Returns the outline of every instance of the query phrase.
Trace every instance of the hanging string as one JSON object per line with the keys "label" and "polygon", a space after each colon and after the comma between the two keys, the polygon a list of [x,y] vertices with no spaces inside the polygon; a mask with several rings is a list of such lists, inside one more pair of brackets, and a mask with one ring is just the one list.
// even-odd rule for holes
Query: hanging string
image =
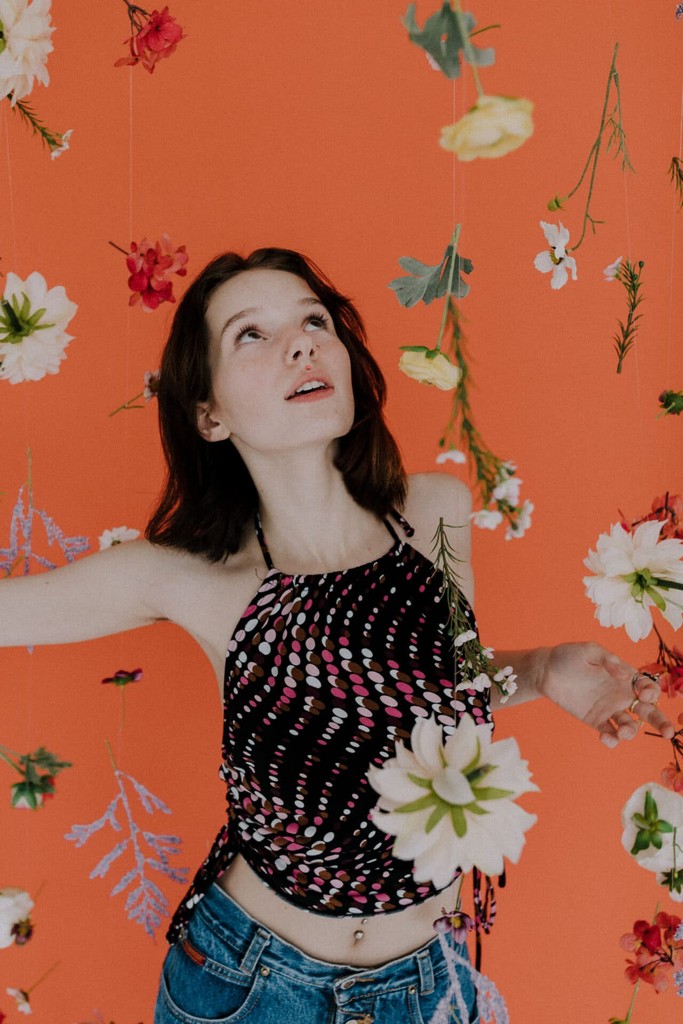
{"label": "hanging string", "polygon": [[[669,317],[668,339],[665,383],[667,387],[676,387],[676,382],[672,381],[672,339],[674,276],[676,224],[676,218],[680,204],[679,193],[674,188],[672,206],[671,241],[670,272]],[[683,157],[683,85],[682,87],[679,131],[678,158]]]}
{"label": "hanging string", "polygon": [[3,130],[5,138],[5,143],[7,170],[8,187],[7,192],[10,215],[12,253],[12,269],[17,268],[17,244],[16,223],[11,161],[9,141],[9,134],[7,122],[7,104],[2,104],[2,112]]}

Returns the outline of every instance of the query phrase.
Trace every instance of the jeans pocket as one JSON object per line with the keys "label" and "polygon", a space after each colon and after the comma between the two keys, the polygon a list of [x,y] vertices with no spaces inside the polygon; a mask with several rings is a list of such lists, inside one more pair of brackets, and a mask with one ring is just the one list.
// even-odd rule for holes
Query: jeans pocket
{"label": "jeans pocket", "polygon": [[[408,1009],[407,1020],[412,1024],[430,1024],[442,1000],[448,997],[449,991],[448,974],[444,971],[436,980],[435,988],[429,993],[420,992],[414,985],[408,991]],[[460,1019],[452,996],[447,1018],[451,1024],[478,1024],[479,1020],[473,987],[465,982],[463,995],[469,1012],[464,1021]]]}
{"label": "jeans pocket", "polygon": [[164,1024],[168,1021],[178,1021],[182,1024],[235,1024],[239,1021],[246,1021],[260,999],[269,973],[268,968],[257,966],[251,974],[242,973],[238,967],[220,963],[208,957],[190,940],[182,937],[169,951],[164,962],[154,1024]]}

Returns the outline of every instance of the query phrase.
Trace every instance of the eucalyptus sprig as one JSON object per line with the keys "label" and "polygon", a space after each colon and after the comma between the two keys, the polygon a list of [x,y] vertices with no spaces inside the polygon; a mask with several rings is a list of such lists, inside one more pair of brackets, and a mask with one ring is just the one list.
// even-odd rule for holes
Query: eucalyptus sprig
{"label": "eucalyptus sprig", "polygon": [[670,179],[679,198],[679,209],[683,207],[683,161],[679,158],[675,156],[672,158],[669,170]]}
{"label": "eucalyptus sprig", "polygon": [[[402,21],[408,32],[410,40],[425,51],[433,65],[439,68],[448,79],[460,77],[461,62],[464,60],[471,65],[477,82],[476,67],[489,67],[495,62],[495,51],[491,48],[483,49],[475,47],[471,41],[472,36],[484,31],[472,32],[476,23],[472,13],[461,11],[460,0],[456,0],[454,7],[448,0],[444,0],[440,9],[426,20],[421,30],[415,19],[415,3],[410,3]],[[490,28],[498,26],[486,26]]]}
{"label": "eucalyptus sprig", "polygon": [[641,292],[642,284],[641,275],[644,265],[643,260],[636,263],[627,260],[620,265],[614,279],[622,283],[627,293],[628,308],[626,321],[618,320],[618,331],[614,336],[615,348],[618,358],[617,373],[621,373],[624,359],[635,343],[637,334],[637,328],[642,315],[637,311],[644,297]]}
{"label": "eucalyptus sprig", "polygon": [[[623,124],[619,75],[616,65],[619,44],[615,43],[598,132],[578,181],[574,187],[567,195],[561,196],[557,195],[547,203],[547,208],[552,211],[562,210],[566,202],[574,196],[581,186],[590,169],[588,191],[584,211],[582,229],[578,242],[566,251],[575,252],[582,243],[589,223],[594,233],[597,224],[602,223],[591,214],[590,209],[598,164],[604,138],[607,134],[606,151],[614,150],[613,157],[621,154],[622,171],[634,171],[628,154],[625,130]],[[613,105],[610,110],[610,98],[614,89]]]}
{"label": "eucalyptus sprig", "polygon": [[457,570],[459,559],[449,539],[447,530],[459,528],[446,525],[441,516],[432,541],[432,557],[436,570],[442,573],[441,589],[448,608],[448,635],[452,638],[455,655],[463,658],[466,678],[456,688],[467,688],[467,682],[471,682],[475,688],[474,680],[478,677],[486,677],[486,687],[495,684],[501,693],[503,703],[516,689],[515,678],[510,667],[499,669],[493,662],[493,650],[483,647],[467,613],[467,606],[464,601]]}
{"label": "eucalyptus sprig", "polygon": [[61,133],[50,130],[37,116],[27,102],[17,101],[13,108],[31,129],[33,134],[38,136],[43,144],[47,146],[53,157],[58,155],[67,148],[71,134],[71,130]]}
{"label": "eucalyptus sprig", "polygon": [[475,478],[482,506],[485,510],[493,502],[507,525],[511,535],[521,535],[528,505],[518,506],[505,499],[495,496],[494,492],[504,481],[512,476],[515,470],[514,464],[495,455],[488,446],[475,423],[470,398],[472,380],[465,338],[461,324],[461,315],[458,307],[453,301],[449,301],[447,311],[448,338],[453,362],[460,372],[454,393],[451,414],[438,444],[444,451],[464,449]]}

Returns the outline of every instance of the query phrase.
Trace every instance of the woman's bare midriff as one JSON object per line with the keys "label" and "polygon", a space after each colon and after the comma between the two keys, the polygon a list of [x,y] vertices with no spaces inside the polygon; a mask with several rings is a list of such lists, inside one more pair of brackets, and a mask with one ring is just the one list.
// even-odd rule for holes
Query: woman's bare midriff
{"label": "woman's bare midriff", "polygon": [[[275,934],[310,956],[326,962],[361,967],[377,966],[412,952],[435,937],[433,923],[441,914],[442,906],[451,911],[457,884],[429,900],[401,911],[362,918],[358,916],[339,918],[300,909],[280,897],[256,875],[241,856],[237,855],[217,883],[251,916]],[[359,932],[363,933],[362,939],[356,936]]]}

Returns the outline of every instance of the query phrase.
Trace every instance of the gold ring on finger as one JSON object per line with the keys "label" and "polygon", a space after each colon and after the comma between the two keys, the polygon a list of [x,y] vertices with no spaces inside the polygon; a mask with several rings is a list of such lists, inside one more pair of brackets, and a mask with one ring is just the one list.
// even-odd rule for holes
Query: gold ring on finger
{"label": "gold ring on finger", "polygon": [[636,696],[631,703],[628,708],[628,712],[634,713],[637,706],[640,702],[640,697]]}

